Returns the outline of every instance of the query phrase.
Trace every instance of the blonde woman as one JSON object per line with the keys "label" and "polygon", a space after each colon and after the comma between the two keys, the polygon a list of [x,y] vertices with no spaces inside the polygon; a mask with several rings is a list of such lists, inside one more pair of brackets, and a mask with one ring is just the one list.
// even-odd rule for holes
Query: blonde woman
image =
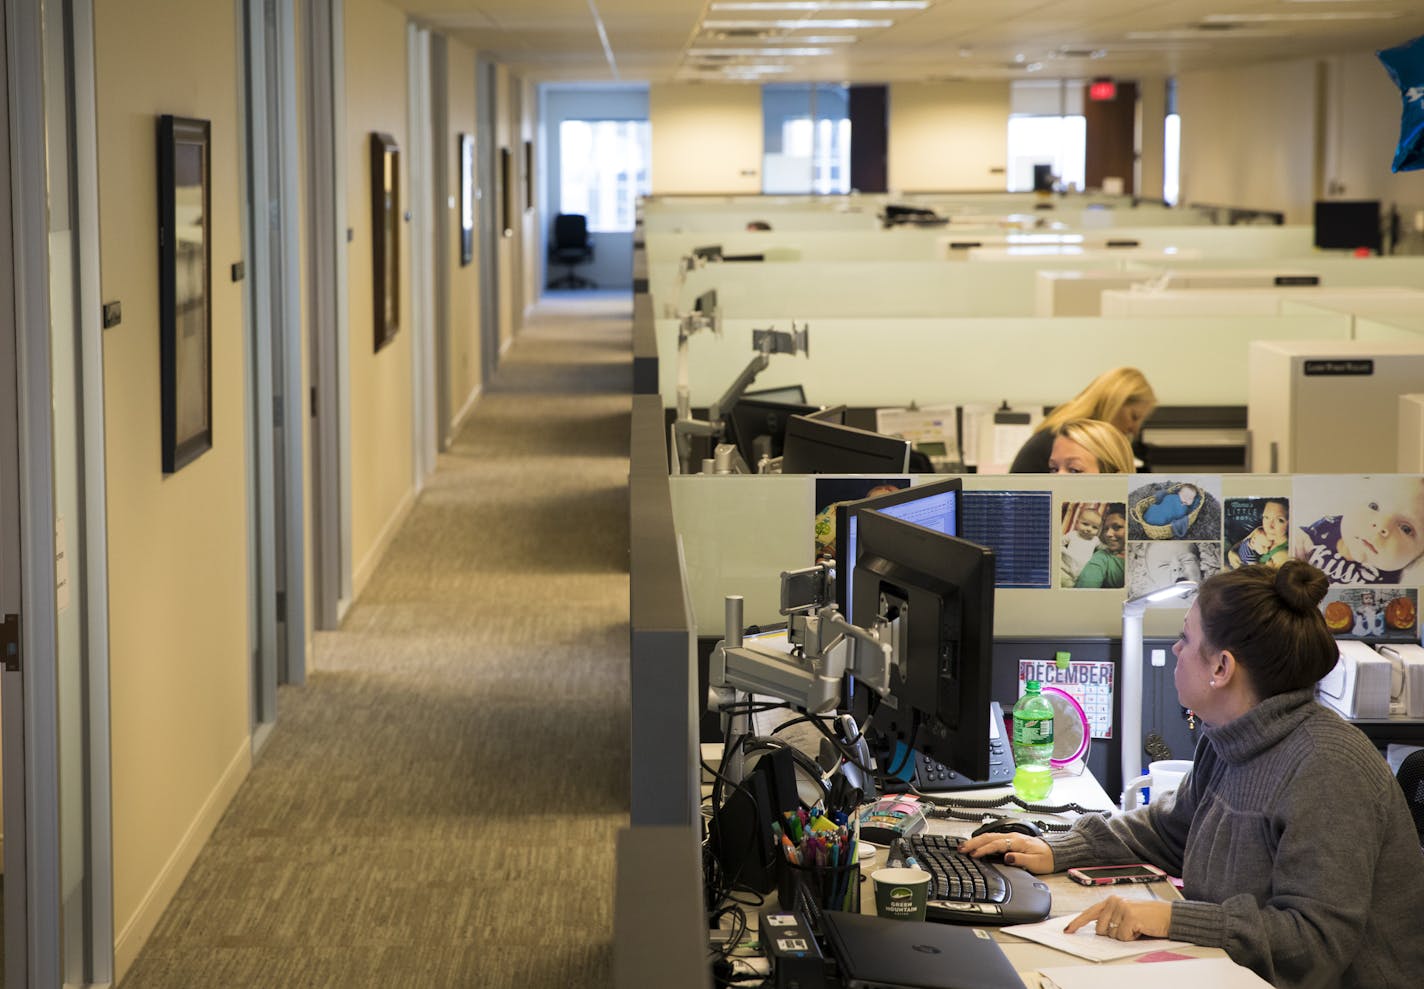
{"label": "blonde woman", "polygon": [[1010,468],[1010,473],[1043,473],[1048,471],[1048,461],[1056,434],[1064,423],[1079,419],[1094,419],[1111,423],[1130,441],[1137,435],[1143,422],[1157,405],[1155,393],[1140,370],[1129,367],[1117,367],[1104,372],[1072,399],[1055,408],[1039,425],[1017,454]]}
{"label": "blonde woman", "polygon": [[1054,434],[1048,464],[1048,473],[1133,473],[1134,461],[1131,447],[1125,435],[1111,423],[1092,419],[1077,419],[1064,422]]}

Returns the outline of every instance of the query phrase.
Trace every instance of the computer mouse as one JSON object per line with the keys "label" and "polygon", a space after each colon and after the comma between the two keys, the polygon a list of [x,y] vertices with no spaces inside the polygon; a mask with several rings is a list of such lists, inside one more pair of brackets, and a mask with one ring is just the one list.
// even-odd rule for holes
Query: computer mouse
{"label": "computer mouse", "polygon": [[1042,836],[1039,828],[1031,822],[1020,818],[1005,817],[986,822],[972,832],[973,836],[977,836],[988,833],[1014,833],[1037,837]]}

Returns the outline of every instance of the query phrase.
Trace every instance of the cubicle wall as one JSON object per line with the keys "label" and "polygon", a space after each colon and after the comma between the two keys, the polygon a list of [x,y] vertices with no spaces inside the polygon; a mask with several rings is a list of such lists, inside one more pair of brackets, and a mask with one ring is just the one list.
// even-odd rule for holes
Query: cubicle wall
{"label": "cubicle wall", "polygon": [[[1103,318],[819,319],[809,322],[809,357],[774,356],[755,381],[758,388],[803,384],[810,402],[868,407],[999,402],[1051,405],[1068,399],[1106,367],[1129,364],[1143,369],[1163,405],[1246,405],[1247,397],[1246,351],[1251,340],[1342,340],[1369,332],[1398,334],[1400,329],[1359,325],[1343,314],[1317,316],[1115,320]],[[752,331],[774,321],[725,320],[721,338],[706,332],[694,335],[688,342],[688,376],[693,406],[704,406],[720,396],[753,357]],[[676,394],[678,321],[660,319],[656,325],[659,356],[659,390],[670,407]]]}

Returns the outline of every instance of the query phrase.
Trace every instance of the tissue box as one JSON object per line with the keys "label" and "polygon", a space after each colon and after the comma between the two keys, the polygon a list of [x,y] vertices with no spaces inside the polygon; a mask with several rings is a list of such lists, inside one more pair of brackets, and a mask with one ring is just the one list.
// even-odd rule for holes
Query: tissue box
{"label": "tissue box", "polygon": [[1424,648],[1416,644],[1382,644],[1377,647],[1378,652],[1392,664],[1392,674],[1390,714],[1412,718],[1424,718]]}
{"label": "tissue box", "polygon": [[1389,717],[1389,710],[1393,667],[1390,661],[1362,642],[1350,640],[1337,641],[1341,657],[1335,668],[1317,684],[1317,699],[1347,718],[1358,719],[1383,719]]}

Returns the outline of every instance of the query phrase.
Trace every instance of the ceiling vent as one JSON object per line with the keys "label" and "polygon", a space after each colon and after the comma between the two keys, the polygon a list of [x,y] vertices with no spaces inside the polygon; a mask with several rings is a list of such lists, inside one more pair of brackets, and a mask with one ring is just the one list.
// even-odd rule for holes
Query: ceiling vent
{"label": "ceiling vent", "polygon": [[1232,22],[1201,22],[1192,26],[1194,30],[1203,32],[1214,33],[1228,32],[1237,30],[1242,25]]}

